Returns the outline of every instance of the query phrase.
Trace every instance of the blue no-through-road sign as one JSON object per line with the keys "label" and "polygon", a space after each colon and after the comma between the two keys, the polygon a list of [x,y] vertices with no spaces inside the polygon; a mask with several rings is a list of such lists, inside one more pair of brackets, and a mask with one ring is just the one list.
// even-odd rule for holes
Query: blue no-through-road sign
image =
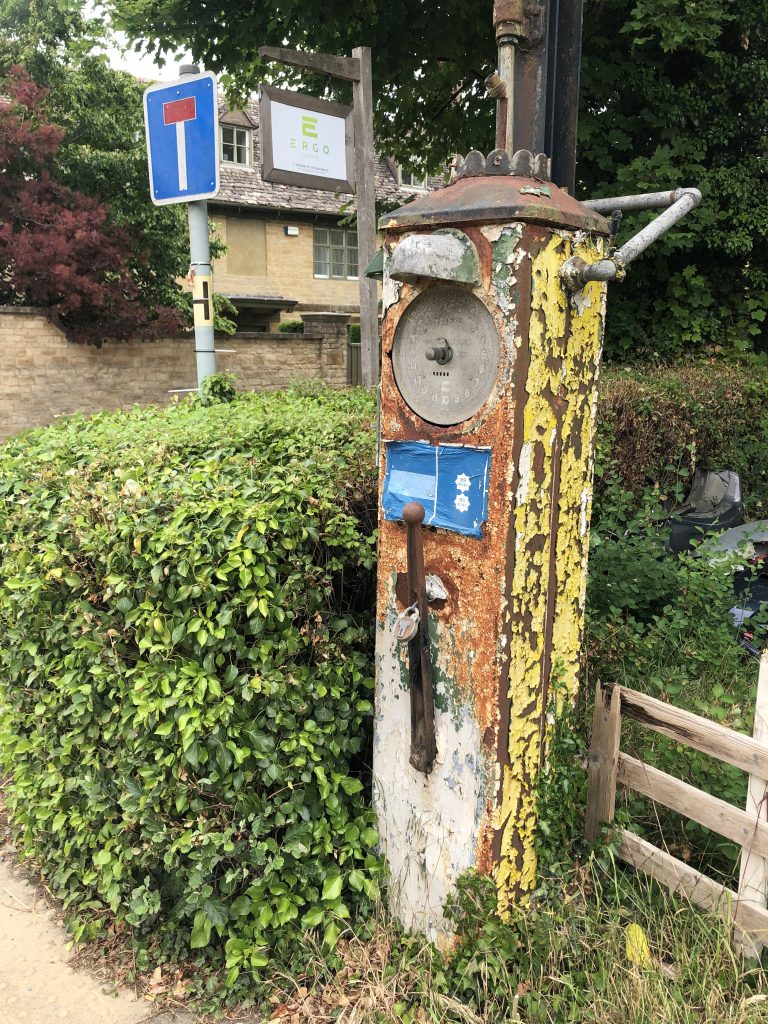
{"label": "blue no-through-road sign", "polygon": [[187,76],[173,83],[161,83],[148,87],[144,94],[144,108],[152,203],[159,205],[205,199],[215,196],[219,188],[217,85],[215,75],[207,73]]}

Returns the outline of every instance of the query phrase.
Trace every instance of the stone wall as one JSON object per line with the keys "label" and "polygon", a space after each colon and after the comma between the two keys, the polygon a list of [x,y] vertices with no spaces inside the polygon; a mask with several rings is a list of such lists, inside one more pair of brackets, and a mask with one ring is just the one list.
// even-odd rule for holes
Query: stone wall
{"label": "stone wall", "polygon": [[[90,412],[138,404],[165,403],[172,399],[172,390],[195,388],[196,379],[193,334],[150,342],[106,343],[101,349],[70,343],[58,327],[41,310],[19,307],[0,307],[0,438],[30,427],[48,424],[58,415],[77,411]],[[246,334],[217,339],[217,349],[224,350],[217,357],[218,370],[230,370],[239,376],[239,387],[254,390],[275,390],[297,380],[317,379],[335,387],[346,385],[347,329],[349,314],[331,313],[306,313],[304,335],[273,333]]]}

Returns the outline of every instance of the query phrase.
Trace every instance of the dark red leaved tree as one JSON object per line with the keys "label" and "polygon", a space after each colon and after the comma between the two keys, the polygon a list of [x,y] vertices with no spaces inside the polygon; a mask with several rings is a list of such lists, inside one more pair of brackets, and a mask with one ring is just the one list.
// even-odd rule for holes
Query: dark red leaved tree
{"label": "dark red leaved tree", "polygon": [[181,325],[178,311],[168,307],[148,310],[141,303],[137,286],[126,266],[135,255],[128,233],[110,222],[107,206],[56,181],[54,160],[65,132],[48,122],[40,106],[45,94],[21,67],[15,66],[0,84],[0,303],[44,306],[57,316],[70,339],[99,345],[105,340],[124,340],[130,337],[150,338],[177,331]]}

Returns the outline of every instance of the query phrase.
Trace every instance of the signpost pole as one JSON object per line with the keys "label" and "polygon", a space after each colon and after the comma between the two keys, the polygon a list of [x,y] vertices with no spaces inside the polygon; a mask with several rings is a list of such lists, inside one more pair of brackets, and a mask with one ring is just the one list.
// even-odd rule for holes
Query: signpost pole
{"label": "signpost pole", "polygon": [[212,271],[210,259],[208,224],[208,209],[206,199],[187,203],[190,241],[195,345],[197,376],[197,386],[200,387],[204,379],[216,373],[216,363],[213,318]]}
{"label": "signpost pole", "polygon": [[[192,279],[193,311],[197,381],[198,390],[206,378],[216,373],[216,362],[213,317],[212,269],[210,255],[207,199],[187,202],[190,243],[190,268]],[[181,65],[180,77],[199,74],[199,68],[195,65]]]}
{"label": "signpost pole", "polygon": [[201,73],[196,65],[181,65],[179,81],[152,84],[145,90],[143,99],[151,200],[158,206],[183,202],[187,205],[191,253],[190,270],[198,390],[206,378],[216,373],[213,320],[213,289],[208,230],[207,200],[218,193],[219,185],[217,81],[210,72]]}
{"label": "signpost pole", "polygon": [[367,387],[378,385],[380,373],[379,358],[378,300],[376,281],[365,276],[363,272],[373,259],[376,249],[375,180],[375,163],[373,127],[372,61],[370,47],[355,47],[352,56],[359,61],[359,78],[353,82],[353,102],[355,121],[355,147],[357,202],[357,218],[362,384]]}

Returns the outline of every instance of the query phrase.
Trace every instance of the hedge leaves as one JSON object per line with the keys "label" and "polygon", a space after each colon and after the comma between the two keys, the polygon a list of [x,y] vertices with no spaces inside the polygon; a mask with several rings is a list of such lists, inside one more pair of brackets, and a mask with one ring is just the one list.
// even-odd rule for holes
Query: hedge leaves
{"label": "hedge leaves", "polygon": [[375,829],[364,790],[365,737],[371,712],[370,599],[373,558],[373,408],[368,395],[294,391],[204,408],[196,404],[74,418],[0,447],[0,766],[10,776],[9,809],[24,850],[38,861],[81,933],[110,914],[126,924],[153,956],[188,955],[229,969],[229,983],[276,962],[297,965],[306,928],[332,946],[352,909],[373,896],[378,872]]}

